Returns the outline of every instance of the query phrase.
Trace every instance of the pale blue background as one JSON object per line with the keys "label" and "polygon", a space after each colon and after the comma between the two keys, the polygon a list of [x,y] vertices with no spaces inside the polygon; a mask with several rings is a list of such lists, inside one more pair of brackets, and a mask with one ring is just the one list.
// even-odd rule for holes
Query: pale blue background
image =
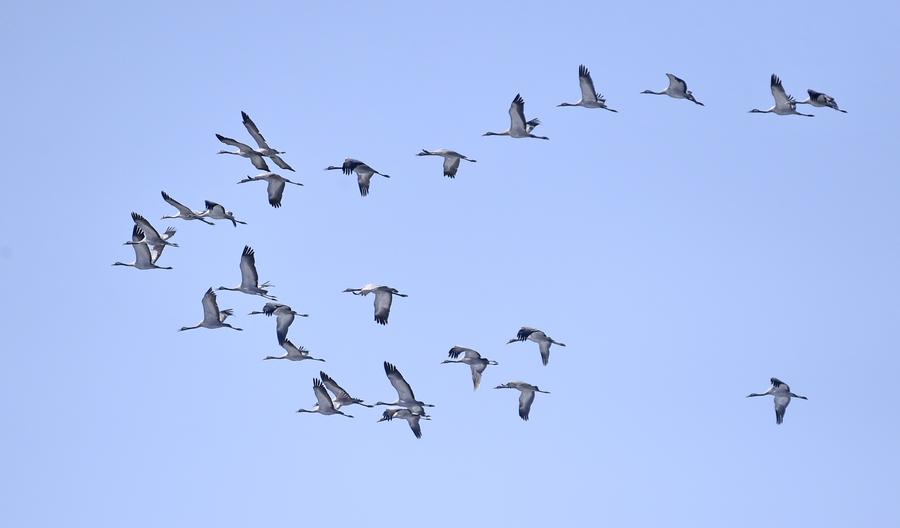
{"label": "pale blue background", "polygon": [[[210,2],[203,5],[33,2],[7,3],[0,23],[4,173],[0,207],[0,268],[3,274],[3,366],[0,370],[0,523],[4,526],[295,526],[458,525],[746,527],[774,522],[801,527],[896,526],[900,521],[898,473],[898,243],[898,10],[892,2],[780,2],[524,4],[333,2],[299,5],[256,2]],[[278,353],[272,321],[245,316],[261,299],[227,291],[219,296],[246,331],[175,331],[201,318],[200,298],[207,286],[237,285],[239,253],[246,242],[256,248],[261,279],[273,281],[278,297],[312,316],[295,324],[290,335],[328,363],[261,362],[261,356]],[[379,412],[353,407],[356,420],[293,413],[314,401],[309,385],[321,366],[356,395],[373,400],[394,397],[380,364],[395,361],[422,399],[438,404],[417,442],[403,423],[375,424]],[[306,186],[288,188],[280,211],[267,206],[263,184],[234,185],[254,168],[246,160],[216,155],[215,131],[249,142],[238,112],[247,110]],[[134,256],[127,246],[133,210],[180,230],[163,260],[173,272],[144,272],[108,265]],[[772,104],[767,80],[774,71],[798,98],[810,87],[833,94],[850,114],[815,108],[816,119],[746,114]],[[161,189],[198,209],[206,198],[221,202],[251,224],[237,228],[158,220],[172,211],[158,196]],[[480,137],[507,126],[507,105],[519,91],[551,142]],[[392,285],[411,295],[396,302],[387,328],[372,322],[371,302],[338,292],[368,282]],[[455,344],[474,347],[502,364],[486,371],[483,389],[473,393],[466,367],[438,364]],[[783,426],[775,426],[771,400],[743,398],[765,388],[774,374],[811,399],[792,403]],[[394,177],[374,180],[369,198],[360,198],[353,178],[321,169],[348,156],[360,158]],[[577,65],[584,62],[616,113],[554,106],[578,98]],[[534,344],[504,345],[522,324],[538,326],[565,343],[543,368]],[[536,400],[528,424],[516,417],[516,394],[490,388],[511,379],[529,380],[553,392]],[[414,157],[419,148],[454,148],[476,159],[451,182],[441,176],[439,159]],[[684,78],[706,107],[638,92],[665,88],[667,70]]]}

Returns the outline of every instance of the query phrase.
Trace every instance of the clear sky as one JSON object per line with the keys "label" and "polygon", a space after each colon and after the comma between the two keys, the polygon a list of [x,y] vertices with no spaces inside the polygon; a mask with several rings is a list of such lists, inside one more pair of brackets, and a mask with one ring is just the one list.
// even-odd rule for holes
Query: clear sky
{"label": "clear sky", "polygon": [[[0,25],[5,176],[0,202],[3,356],[0,372],[0,526],[381,526],[539,526],[754,527],[771,522],[812,527],[900,525],[897,397],[900,240],[898,225],[898,8],[891,2],[822,3],[557,3],[409,2],[225,3],[15,2],[5,6]],[[279,299],[312,316],[294,323],[289,337],[328,362],[262,362],[262,356],[279,353],[272,320],[245,315],[263,304],[262,298],[222,291],[218,299],[245,331],[175,331],[201,320],[200,298],[209,286],[237,285],[243,245],[254,246],[261,279],[273,282]],[[396,363],[421,399],[437,404],[420,441],[401,423],[375,423],[381,411],[353,407],[354,420],[293,412],[314,402],[311,381],[322,367],[355,395],[372,401],[395,396],[381,368],[384,359]],[[280,210],[268,207],[264,184],[234,185],[254,169],[246,159],[217,155],[216,132],[251,142],[239,119],[245,109],[297,171]],[[161,262],[175,271],[141,271],[109,265],[130,259],[131,210],[179,231]],[[834,95],[849,114],[813,107],[814,119],[746,113],[772,104],[768,78],[774,71],[798,99],[809,87]],[[205,198],[222,203],[250,224],[238,227],[159,219],[173,211],[158,196],[162,189],[198,210]],[[508,126],[507,107],[518,91],[550,142],[480,136]],[[410,296],[396,301],[386,328],[373,322],[371,301],[339,292],[369,282],[392,285]],[[467,367],[440,364],[452,345],[469,346],[498,361],[473,393]],[[554,105],[578,99],[578,64],[584,63],[617,114]],[[354,178],[321,169],[346,157],[359,158],[393,177],[374,180],[369,197],[360,198]],[[773,375],[810,400],[792,402],[783,425],[775,426],[771,399],[745,399],[766,389]],[[542,367],[535,343],[505,345],[521,325],[537,326],[564,343]],[[527,424],[516,416],[516,393],[491,387],[520,378],[553,393],[538,396]],[[417,158],[419,148],[452,148],[478,160],[446,180],[437,158]],[[705,107],[639,92],[666,87],[666,71],[683,77]]]}

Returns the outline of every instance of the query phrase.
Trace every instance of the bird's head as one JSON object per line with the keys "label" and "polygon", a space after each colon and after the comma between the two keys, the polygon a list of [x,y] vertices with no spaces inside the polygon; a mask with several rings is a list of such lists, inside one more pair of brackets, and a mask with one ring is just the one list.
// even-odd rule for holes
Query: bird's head
{"label": "bird's head", "polygon": [[650,90],[645,90],[640,93],[642,94],[654,94],[654,92]]}

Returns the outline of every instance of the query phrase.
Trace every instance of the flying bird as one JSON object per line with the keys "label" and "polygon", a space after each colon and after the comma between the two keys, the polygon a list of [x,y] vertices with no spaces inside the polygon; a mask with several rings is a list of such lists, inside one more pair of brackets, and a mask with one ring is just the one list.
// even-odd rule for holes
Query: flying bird
{"label": "flying bird", "polygon": [[[160,236],[159,232],[140,214],[133,212],[132,211],[131,216],[134,222],[140,229],[144,236],[143,242],[145,242],[150,246],[167,246],[178,247],[178,244],[169,241],[169,240],[176,230],[171,229],[171,235],[167,236]],[[133,241],[130,241],[126,244],[133,244]]]}
{"label": "flying bird", "polygon": [[565,347],[565,344],[554,340],[545,334],[543,331],[528,327],[523,327],[517,332],[517,336],[506,343],[509,344],[520,341],[531,341],[538,344],[543,364],[546,366],[549,362],[550,346],[553,344]]}
{"label": "flying bird", "polygon": [[370,166],[358,160],[346,158],[341,166],[328,166],[324,170],[341,170],[346,175],[351,175],[354,171],[357,175],[358,185],[360,193],[363,197],[368,195],[372,176],[376,174],[380,175],[386,178],[390,178],[390,176],[375,170]]}
{"label": "flying bird", "polygon": [[267,186],[268,202],[273,207],[277,208],[281,207],[282,198],[286,182],[303,187],[303,183],[294,182],[275,173],[269,172],[265,172],[254,176],[246,176],[246,178],[237,182],[239,184],[256,181],[267,181]]}
{"label": "flying bird", "polygon": [[808,104],[817,107],[828,107],[843,113],[847,113],[847,111],[839,108],[837,103],[834,98],[824,93],[809,89],[807,91],[809,96],[806,101],[798,101],[797,104]]}
{"label": "flying bird", "polygon": [[[278,155],[286,153],[269,147],[265,139],[255,124],[246,112],[241,111],[242,119],[244,125],[257,144],[259,148],[256,152],[262,156],[269,157],[279,167],[285,170],[295,171]],[[266,168],[260,170],[269,170]]]}
{"label": "flying bird", "polygon": [[678,99],[685,99],[701,106],[706,106],[701,102],[697,101],[694,97],[691,91],[687,89],[687,85],[685,81],[670,73],[666,73],[669,82],[668,86],[664,91],[656,92],[649,90],[644,90],[641,94],[667,95],[667,96]]}
{"label": "flying bird", "polygon": [[381,405],[400,407],[404,407],[420,414],[424,414],[423,407],[433,407],[433,405],[424,403],[416,399],[410,386],[405,380],[397,368],[389,362],[385,361],[384,366],[385,373],[398,395],[398,400],[392,403],[382,402],[380,401],[375,403],[376,406]]}
{"label": "flying bird", "polygon": [[251,311],[249,315],[263,314],[267,316],[276,316],[276,333],[279,345],[283,345],[286,339],[289,327],[293,323],[295,316],[308,317],[308,314],[302,314],[295,311],[288,305],[270,302],[265,304],[261,311]]}
{"label": "flying bird", "polygon": [[238,148],[238,152],[222,150],[218,151],[217,154],[227,154],[236,155],[250,159],[251,163],[259,170],[268,172],[270,170],[265,161],[264,156],[248,145],[228,137],[223,136],[217,133],[216,138],[224,144]]}
{"label": "flying bird", "polygon": [[282,356],[266,356],[263,360],[269,360],[282,359],[292,361],[314,360],[317,361],[324,362],[324,359],[316,358],[309,355],[309,351],[303,347],[294,345],[289,339],[285,339],[283,343],[281,343],[282,348],[286,351],[286,354]]}
{"label": "flying bird", "polygon": [[135,261],[132,263],[123,263],[118,261],[112,264],[115,266],[128,266],[143,270],[154,269],[166,269],[171,270],[171,267],[165,267],[156,265],[150,248],[144,240],[144,234],[137,225],[133,225],[132,238],[132,242],[126,242],[125,245],[131,245],[135,253]]}
{"label": "flying bird", "polygon": [[217,304],[216,295],[212,288],[209,288],[204,295],[202,301],[204,316],[203,320],[198,324],[194,326],[180,328],[179,331],[182,331],[199,328],[203,328],[212,329],[225,327],[240,331],[243,329],[234,327],[229,324],[224,322],[227,317],[234,313],[229,309],[220,311]]}
{"label": "flying bird", "polygon": [[171,215],[163,216],[162,219],[171,219],[198,220],[210,225],[215,225],[202,217],[205,215],[201,212],[195,212],[174,199],[164,191],[161,191],[162,198],[169,204],[177,209],[178,213],[177,215]]}
{"label": "flying bird", "polygon": [[317,413],[325,415],[334,415],[336,414],[352,418],[353,416],[336,409],[321,380],[314,378],[313,381],[313,390],[316,396],[317,403],[313,408],[308,410],[299,408],[298,413]]}
{"label": "flying bird", "polygon": [[531,131],[541,123],[537,118],[530,121],[526,121],[524,113],[524,99],[518,93],[509,107],[510,125],[509,130],[502,132],[486,132],[482,136],[507,136],[515,138],[526,138],[526,137],[549,140],[549,137],[532,135]]}
{"label": "flying bird", "polygon": [[235,228],[238,223],[246,225],[246,222],[236,219],[231,211],[227,211],[222,205],[208,200],[206,200],[205,203],[206,211],[201,215],[218,220],[231,220]]}
{"label": "flying bird", "polygon": [[239,291],[248,294],[261,296],[269,300],[278,300],[273,296],[269,295],[265,288],[275,286],[266,281],[259,286],[255,260],[255,252],[251,247],[245,245],[242,254],[240,263],[241,277],[241,284],[237,287],[232,288],[221,286],[217,290]]}
{"label": "flying bird", "polygon": [[441,149],[430,151],[424,149],[416,156],[439,156],[444,158],[443,167],[443,175],[450,178],[454,178],[458,170],[460,164],[460,160],[464,160],[475,163],[477,160],[471,159],[455,151],[445,149]]}
{"label": "flying bird", "polygon": [[339,386],[335,380],[322,371],[320,371],[320,379],[327,390],[334,394],[333,402],[335,406],[335,408],[340,409],[341,407],[356,404],[370,408],[374,407],[374,405],[370,405],[363,402],[363,400],[349,396],[349,393]]}
{"label": "flying bird", "polygon": [[[473,384],[473,390],[477,390],[480,385],[482,374],[488,365],[499,365],[496,361],[490,360],[486,358],[482,358],[478,352],[472,349],[458,346],[455,346],[450,349],[448,354],[451,359],[442,361],[442,364],[453,363],[459,363],[469,365],[471,369],[472,380]],[[463,355],[462,359],[456,359]]]}
{"label": "flying bird", "polygon": [[579,65],[579,83],[581,91],[581,99],[576,103],[570,103],[564,102],[556,106],[559,107],[579,106],[587,108],[600,108],[608,110],[612,112],[618,111],[607,107],[605,98],[598,92],[596,92],[589,70],[585,65]]}
{"label": "flying bird", "polygon": [[781,81],[777,75],[772,74],[770,81],[770,88],[775,101],[775,105],[766,110],[753,109],[748,112],[753,113],[773,113],[779,115],[797,115],[809,117],[814,117],[814,115],[801,113],[796,110],[796,102],[794,98],[786,93]]}
{"label": "flying bird", "polygon": [[402,297],[406,297],[409,295],[401,293],[396,289],[391,287],[375,285],[370,283],[360,288],[348,288],[342,291],[345,293],[349,292],[358,295],[364,296],[370,293],[374,292],[375,296],[374,305],[374,319],[378,324],[385,325],[387,324],[393,297],[395,295]]}
{"label": "flying bird", "polygon": [[538,386],[519,381],[512,381],[495,387],[495,389],[518,389],[521,393],[519,399],[519,415],[522,420],[529,420],[530,410],[535,397],[536,392],[550,394],[549,392],[540,390]]}
{"label": "flying bird", "polygon": [[798,395],[791,392],[789,386],[782,381],[774,377],[770,379],[772,386],[768,391],[761,393],[751,393],[746,397],[752,397],[772,395],[774,398],[775,411],[777,424],[782,424],[785,412],[790,402],[792,397],[807,400],[807,397]]}
{"label": "flying bird", "polygon": [[425,414],[419,414],[404,408],[386,409],[378,422],[389,421],[396,419],[405,419],[416,438],[421,438],[422,434],[420,424],[420,419],[430,420],[432,418]]}

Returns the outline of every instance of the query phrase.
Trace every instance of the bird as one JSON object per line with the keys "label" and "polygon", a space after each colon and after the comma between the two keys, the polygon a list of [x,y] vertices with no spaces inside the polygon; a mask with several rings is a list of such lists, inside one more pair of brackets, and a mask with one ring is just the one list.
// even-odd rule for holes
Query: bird
{"label": "bird", "polygon": [[299,409],[297,413],[317,413],[325,415],[335,415],[335,414],[353,418],[353,416],[336,409],[321,380],[314,378],[313,381],[313,390],[316,396],[317,404],[311,409]]}
{"label": "bird", "polygon": [[320,379],[327,390],[334,394],[333,402],[335,406],[335,408],[340,409],[341,407],[356,404],[370,408],[375,406],[364,403],[361,399],[352,397],[342,388],[335,382],[335,380],[322,371],[320,371]]}
{"label": "bird", "polygon": [[[178,247],[178,244],[169,241],[169,240],[176,230],[172,229],[171,230],[172,235],[166,236],[160,236],[159,232],[141,215],[132,211],[131,216],[134,222],[140,229],[144,236],[143,242],[145,242],[150,246],[167,246]],[[136,242],[130,241],[125,244],[133,244]]]}
{"label": "bird", "polygon": [[380,175],[386,178],[391,178],[388,174],[381,173],[365,163],[351,158],[346,158],[341,166],[336,166],[330,165],[323,170],[341,170],[346,176],[356,171],[360,195],[364,197],[368,195],[371,177],[376,174]]}
{"label": "bird", "polygon": [[239,156],[250,159],[251,163],[259,170],[268,172],[270,169],[266,163],[263,155],[247,145],[234,139],[216,133],[216,138],[221,142],[227,145],[239,148],[238,152],[222,150],[218,151],[217,154],[230,154]]}
{"label": "bird", "polygon": [[600,93],[595,91],[594,85],[591,77],[590,72],[584,64],[579,66],[579,82],[582,95],[580,101],[576,103],[570,103],[564,102],[556,106],[559,107],[579,106],[587,108],[601,108],[613,112],[618,112],[606,106],[606,100]]}
{"label": "bird", "polygon": [[518,389],[521,393],[519,399],[519,415],[522,420],[529,420],[530,409],[535,397],[536,392],[550,394],[550,392],[541,390],[538,386],[519,381],[512,381],[495,387],[495,389]]}
{"label": "bird", "polygon": [[506,343],[509,344],[519,341],[531,341],[538,344],[543,364],[545,366],[549,363],[550,346],[553,344],[565,347],[565,344],[554,340],[545,334],[543,331],[528,327],[523,327],[517,332],[517,336]]}
{"label": "bird", "polygon": [[143,270],[154,269],[166,269],[170,270],[174,268],[156,265],[151,252],[150,248],[144,240],[144,234],[137,225],[133,225],[132,238],[132,243],[125,242],[125,245],[131,245],[135,253],[135,261],[132,263],[114,262],[112,266],[128,266]]}
{"label": "bird", "polygon": [[348,288],[342,291],[351,293],[364,296],[372,292],[375,292],[374,309],[374,319],[378,324],[385,325],[387,324],[393,297],[395,295],[402,297],[408,297],[408,295],[401,293],[396,289],[391,287],[375,285],[370,283],[360,288]]}
{"label": "bird", "polygon": [[213,223],[203,218],[204,213],[195,212],[174,199],[164,191],[161,191],[162,198],[168,203],[178,210],[178,215],[171,215],[163,216],[162,219],[176,219],[180,218],[186,220],[199,220],[209,225],[214,225]]}
{"label": "bird", "polygon": [[767,110],[751,109],[749,113],[774,113],[778,115],[797,115],[809,117],[814,117],[814,115],[801,113],[796,110],[796,102],[794,98],[786,93],[779,77],[773,73],[770,80],[770,88],[776,104]]}
{"label": "bird", "polygon": [[[269,146],[257,127],[246,112],[241,111],[242,119],[244,125],[259,147],[256,152],[261,155],[269,158],[279,167],[285,170],[289,170],[295,172],[293,168],[284,161],[279,155],[286,153],[269,147]],[[264,171],[269,169],[260,169]]]}
{"label": "bird", "polygon": [[282,356],[267,356],[262,359],[267,360],[282,359],[292,361],[314,360],[316,361],[325,362],[325,359],[316,358],[309,355],[309,351],[303,347],[294,345],[289,339],[285,339],[283,343],[281,343],[282,348],[286,351],[286,354]]}
{"label": "bird", "polygon": [[510,125],[509,130],[502,132],[486,132],[482,136],[509,136],[515,138],[524,138],[528,137],[546,140],[550,137],[532,135],[530,131],[540,124],[539,120],[535,119],[528,121],[525,120],[524,109],[524,99],[518,93],[509,107]]}
{"label": "bird", "polygon": [[282,198],[286,182],[303,187],[303,183],[294,182],[275,173],[269,172],[264,172],[252,177],[248,175],[246,178],[236,183],[240,184],[255,181],[267,181],[268,202],[272,207],[277,208],[281,207]]}
{"label": "bird", "polygon": [[782,424],[785,412],[790,402],[792,397],[807,400],[807,397],[798,395],[791,392],[790,387],[778,378],[772,377],[770,380],[772,387],[767,391],[763,393],[750,393],[747,397],[752,397],[772,395],[774,400],[776,419],[776,424]]}
{"label": "bird", "polygon": [[220,311],[217,304],[216,295],[211,286],[203,296],[202,303],[204,314],[203,320],[198,325],[187,327],[181,327],[178,331],[182,331],[199,328],[203,328],[212,329],[226,327],[234,330],[241,331],[241,328],[234,327],[224,321],[227,317],[233,313],[230,309]]}
{"label": "bird", "polygon": [[420,424],[420,419],[430,420],[432,418],[425,414],[419,414],[405,408],[386,409],[378,422],[389,421],[393,420],[394,418],[401,419],[405,419],[416,438],[421,438],[422,434]]}
{"label": "bird", "polygon": [[219,220],[231,220],[235,228],[238,223],[246,225],[246,222],[236,219],[231,211],[227,211],[222,205],[208,200],[206,200],[205,203],[206,211],[201,214],[204,216]]}
{"label": "bird", "polygon": [[[453,363],[460,363],[470,365],[474,390],[478,389],[480,385],[482,374],[488,365],[498,365],[498,362],[484,358],[476,351],[472,349],[458,346],[455,346],[450,349],[448,354],[451,359],[442,361],[442,364]],[[461,354],[463,359],[457,359]]]}
{"label": "bird", "polygon": [[424,415],[423,407],[434,407],[433,405],[424,403],[416,399],[411,388],[397,368],[391,363],[384,361],[384,370],[390,382],[398,394],[398,400],[393,403],[383,402],[379,401],[375,403],[376,406],[383,405],[399,407],[403,407]]}
{"label": "bird", "polygon": [[276,333],[279,345],[283,345],[286,339],[289,327],[293,323],[295,316],[308,317],[308,314],[302,314],[295,311],[289,306],[272,302],[265,304],[261,311],[251,311],[249,315],[263,314],[267,316],[276,315]]}
{"label": "bird", "polygon": [[471,159],[455,151],[445,149],[441,149],[430,151],[423,149],[416,156],[440,156],[444,158],[443,167],[443,175],[450,178],[454,178],[457,172],[460,164],[460,160],[464,160],[475,163],[477,160]]}
{"label": "bird", "polygon": [[278,300],[273,296],[269,295],[265,288],[275,286],[266,281],[259,286],[255,260],[255,251],[249,246],[245,245],[242,254],[240,263],[241,277],[241,284],[237,287],[232,288],[221,286],[217,290],[239,291],[248,294],[261,296],[269,300]]}
{"label": "bird", "polygon": [[666,73],[669,82],[668,86],[664,91],[656,92],[649,90],[644,90],[641,94],[667,95],[670,97],[678,99],[686,99],[700,106],[706,106],[701,102],[697,101],[694,97],[691,91],[687,89],[687,85],[685,81],[670,73]]}
{"label": "bird", "polygon": [[808,104],[817,107],[828,107],[843,113],[847,113],[847,111],[839,108],[837,103],[834,98],[824,93],[809,89],[807,91],[809,96],[806,101],[798,101],[797,104]]}

